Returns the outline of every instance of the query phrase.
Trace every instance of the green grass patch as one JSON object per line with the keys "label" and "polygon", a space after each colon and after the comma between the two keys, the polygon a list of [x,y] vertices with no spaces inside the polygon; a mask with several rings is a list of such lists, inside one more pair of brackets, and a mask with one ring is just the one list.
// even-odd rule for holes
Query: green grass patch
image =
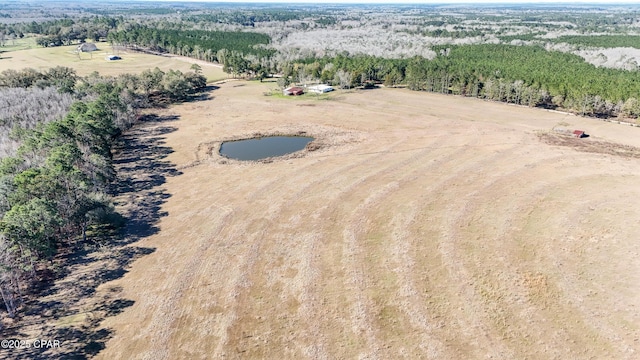
{"label": "green grass patch", "polygon": [[0,53],[31,49],[37,47],[34,37],[30,37],[26,38],[10,40],[6,40],[4,46],[0,46]]}
{"label": "green grass patch", "polygon": [[90,313],[81,313],[72,315],[68,316],[65,316],[58,319],[57,324],[58,326],[63,327],[76,326],[80,326],[86,323],[86,322],[90,317]]}

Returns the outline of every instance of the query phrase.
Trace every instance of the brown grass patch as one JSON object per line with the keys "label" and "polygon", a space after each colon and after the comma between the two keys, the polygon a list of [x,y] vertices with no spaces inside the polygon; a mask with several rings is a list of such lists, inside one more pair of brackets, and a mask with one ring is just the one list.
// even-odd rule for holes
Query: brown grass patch
{"label": "brown grass patch", "polygon": [[638,147],[601,140],[596,140],[589,138],[577,138],[573,136],[554,132],[539,132],[538,135],[539,139],[543,142],[550,145],[569,147],[581,152],[605,154],[629,158],[640,158],[640,148]]}
{"label": "brown grass patch", "polygon": [[[97,359],[146,358],[421,359],[628,358],[640,351],[638,305],[640,273],[639,206],[630,200],[639,196],[640,163],[597,154],[579,162],[584,154],[541,143],[530,135],[553,127],[567,115],[474,100],[393,89],[346,93],[330,102],[316,101],[314,107],[294,107],[288,99],[261,96],[271,85],[247,82],[244,88],[224,83],[208,101],[181,104],[165,111],[180,114],[160,141],[168,148],[164,160],[184,170],[144,194],[164,196],[156,208],[159,230],[140,242],[157,250],[141,258],[118,280],[108,284],[122,287],[122,296],[132,304],[100,324],[114,333]],[[300,157],[264,163],[225,160],[217,152],[220,141],[299,132],[316,138],[321,147]],[[636,129],[572,116],[570,125],[615,142],[640,147]],[[559,139],[592,143],[592,139]]]}

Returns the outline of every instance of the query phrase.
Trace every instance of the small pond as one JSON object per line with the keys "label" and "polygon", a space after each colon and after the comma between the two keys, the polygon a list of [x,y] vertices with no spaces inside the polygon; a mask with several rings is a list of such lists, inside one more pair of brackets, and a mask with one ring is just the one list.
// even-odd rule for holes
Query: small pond
{"label": "small pond", "polygon": [[306,145],[315,139],[311,137],[291,136],[271,136],[267,137],[257,138],[252,139],[223,142],[220,148],[220,155],[239,160],[258,160],[266,158],[280,156],[292,153],[304,149]]}

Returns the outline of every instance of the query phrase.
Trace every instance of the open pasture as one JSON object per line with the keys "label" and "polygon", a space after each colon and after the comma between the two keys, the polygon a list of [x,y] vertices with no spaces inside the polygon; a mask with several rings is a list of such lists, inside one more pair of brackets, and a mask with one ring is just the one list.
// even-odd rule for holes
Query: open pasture
{"label": "open pasture", "polygon": [[[640,129],[562,114],[471,99],[391,89],[334,93],[322,100],[311,97],[283,98],[263,95],[271,85],[230,81],[214,91],[210,100],[187,103],[164,110],[168,122],[151,124],[150,136],[172,150],[164,159],[181,171],[151,190],[165,195],[157,232],[135,243],[156,251],[137,260],[122,278],[100,287],[96,296],[112,293],[133,304],[101,324],[114,332],[98,358],[353,359],[490,359],[636,358],[640,347],[640,288],[640,204],[640,161],[622,154],[577,151],[569,142],[546,143],[538,136],[558,125],[585,130],[592,137],[580,140],[618,144],[627,149],[640,146]],[[228,161],[216,153],[221,140],[269,134],[304,133],[317,139],[320,149],[267,163]],[[117,199],[122,205],[138,201],[134,195]]]}
{"label": "open pasture", "polygon": [[34,48],[38,48],[37,47],[34,37],[26,37],[24,38],[10,39],[4,41],[4,46],[0,46],[0,59],[5,56],[7,56],[2,54],[4,53],[11,52],[21,50],[25,50]]}
{"label": "open pasture", "polygon": [[[227,78],[227,76],[218,65],[184,57],[170,56],[161,56],[114,49],[107,43],[96,43],[98,50],[91,53],[76,53],[77,45],[44,48],[40,47],[31,49],[6,52],[0,54],[0,71],[11,69],[17,70],[29,67],[42,70],[57,66],[64,66],[72,68],[80,75],[87,75],[95,71],[103,75],[116,75],[124,73],[139,73],[147,69],[159,68],[164,71],[172,69],[184,72],[191,71],[190,67],[193,63],[197,63],[202,67],[202,71],[209,81],[214,81]],[[106,61],[105,56],[115,54],[121,56],[122,60]]]}

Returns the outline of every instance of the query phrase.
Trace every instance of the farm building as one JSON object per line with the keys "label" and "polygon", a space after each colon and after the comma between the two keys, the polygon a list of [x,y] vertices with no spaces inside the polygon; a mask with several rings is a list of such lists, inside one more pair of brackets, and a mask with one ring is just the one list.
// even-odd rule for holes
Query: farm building
{"label": "farm building", "polygon": [[90,52],[98,50],[96,45],[93,43],[83,43],[77,47],[77,51],[82,52]]}
{"label": "farm building", "polygon": [[309,92],[320,93],[326,93],[334,90],[333,87],[330,86],[325,84],[321,84],[319,85],[309,86],[308,89]]}
{"label": "farm building", "polygon": [[573,133],[574,136],[578,138],[582,138],[587,136],[586,135],[584,131],[580,130],[574,130]]}
{"label": "farm building", "polygon": [[300,87],[290,87],[283,90],[283,92],[284,95],[291,95],[296,96],[304,94],[304,89]]}
{"label": "farm building", "polygon": [[108,55],[106,58],[106,60],[110,61],[117,60],[121,60],[121,57],[116,55]]}

